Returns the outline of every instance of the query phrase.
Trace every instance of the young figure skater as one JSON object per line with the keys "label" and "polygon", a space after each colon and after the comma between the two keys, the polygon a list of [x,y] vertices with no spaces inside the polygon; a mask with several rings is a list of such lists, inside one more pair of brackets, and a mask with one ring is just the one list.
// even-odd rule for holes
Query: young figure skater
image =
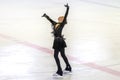
{"label": "young figure skater", "polygon": [[[63,73],[66,72],[71,72],[72,70],[67,58],[65,54],[65,52],[66,42],[65,42],[62,34],[62,30],[65,24],[67,24],[67,20],[66,19],[68,15],[69,9],[69,7],[68,4],[64,5],[67,9],[66,8],[66,12],[64,16],[60,16],[58,19],[58,22],[53,21],[45,12],[42,17],[44,17],[49,21],[50,21],[53,27],[53,32],[52,32],[54,35],[54,41],[53,46],[54,52],[54,56],[57,66],[58,70],[57,71],[53,76],[63,76]],[[66,67],[64,71],[63,72],[61,66],[58,56],[59,52],[60,52],[62,57],[66,64]]]}

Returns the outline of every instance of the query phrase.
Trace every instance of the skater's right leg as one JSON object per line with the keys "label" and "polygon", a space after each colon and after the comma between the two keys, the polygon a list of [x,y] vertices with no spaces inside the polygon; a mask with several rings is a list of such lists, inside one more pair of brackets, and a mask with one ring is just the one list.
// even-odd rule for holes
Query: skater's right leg
{"label": "skater's right leg", "polygon": [[61,55],[66,64],[66,66],[65,70],[70,71],[71,73],[72,69],[67,58],[65,54],[65,49],[63,47],[61,50],[60,48]]}

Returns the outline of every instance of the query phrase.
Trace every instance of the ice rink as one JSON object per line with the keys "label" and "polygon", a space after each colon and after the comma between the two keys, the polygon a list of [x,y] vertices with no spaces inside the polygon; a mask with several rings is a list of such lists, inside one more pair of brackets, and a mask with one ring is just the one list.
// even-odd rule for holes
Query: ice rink
{"label": "ice rink", "polygon": [[[0,80],[120,80],[120,0],[0,0]],[[52,74],[53,75],[56,71],[56,64],[54,60],[52,47],[53,41],[53,37],[51,33],[52,32],[51,25],[46,19],[41,17],[45,13],[49,15],[53,20],[57,21],[58,17],[65,14],[66,9],[63,5],[69,2],[70,9],[67,20],[68,24],[64,28],[63,33],[67,43],[66,54],[72,66],[73,70],[71,75],[64,75],[63,78],[53,78]],[[62,58],[59,55],[63,70],[65,67],[65,65]]]}

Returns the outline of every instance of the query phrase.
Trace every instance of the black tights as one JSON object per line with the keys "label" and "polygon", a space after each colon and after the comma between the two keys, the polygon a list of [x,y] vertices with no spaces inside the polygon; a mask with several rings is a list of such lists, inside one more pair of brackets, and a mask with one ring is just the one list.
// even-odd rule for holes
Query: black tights
{"label": "black tights", "polygon": [[61,49],[55,49],[54,52],[54,56],[57,66],[58,70],[57,73],[61,75],[62,75],[62,67],[61,69],[60,61],[58,57],[59,52],[60,52],[62,57],[66,64],[66,69],[65,67],[66,71],[68,69],[70,71],[71,71],[71,67],[65,54],[65,49],[63,48]]}

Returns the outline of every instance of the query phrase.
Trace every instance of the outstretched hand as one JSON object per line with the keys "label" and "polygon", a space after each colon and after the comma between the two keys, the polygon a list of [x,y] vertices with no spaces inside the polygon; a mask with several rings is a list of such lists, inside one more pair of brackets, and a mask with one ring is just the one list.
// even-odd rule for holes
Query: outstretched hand
{"label": "outstretched hand", "polygon": [[43,17],[47,16],[45,12],[42,16]]}
{"label": "outstretched hand", "polygon": [[69,7],[68,2],[65,6],[64,4],[65,7]]}

